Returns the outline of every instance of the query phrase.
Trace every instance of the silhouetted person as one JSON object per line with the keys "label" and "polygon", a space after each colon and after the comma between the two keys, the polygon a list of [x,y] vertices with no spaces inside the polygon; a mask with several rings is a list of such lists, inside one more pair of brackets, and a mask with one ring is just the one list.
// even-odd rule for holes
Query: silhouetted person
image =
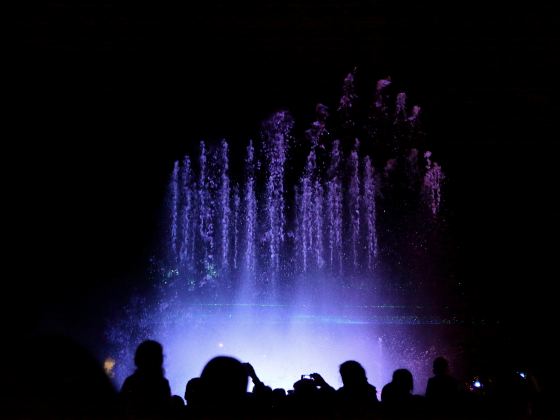
{"label": "silhouetted person", "polygon": [[125,380],[120,393],[121,399],[125,413],[131,415],[141,417],[154,417],[166,414],[168,408],[171,400],[171,395],[169,383],[164,376],[163,365],[163,350],[161,344],[152,340],[146,340],[139,345],[136,351],[134,361],[137,368],[135,372]]}
{"label": "silhouetted person", "polygon": [[451,416],[457,411],[459,400],[459,383],[450,375],[449,368],[449,364],[446,358],[439,356],[433,362],[433,370],[434,376],[428,380],[425,396],[433,414],[440,416]]}
{"label": "silhouetted person", "polygon": [[361,417],[370,416],[376,413],[379,407],[379,402],[376,388],[368,382],[365,370],[360,363],[353,361],[347,361],[340,365],[339,371],[343,382],[343,387],[337,390],[337,402],[340,413],[343,417]]}
{"label": "silhouetted person", "polygon": [[272,412],[273,416],[280,417],[285,417],[288,413],[287,398],[287,394],[285,389],[281,388],[277,388],[272,391]]}
{"label": "silhouetted person", "polygon": [[6,419],[13,418],[23,419],[42,418],[109,418],[116,408],[116,393],[108,377],[103,370],[101,363],[79,344],[67,337],[53,335],[40,337],[9,343],[11,353],[5,356],[3,370],[3,387],[0,406],[0,418]]}
{"label": "silhouetted person", "polygon": [[410,371],[406,369],[398,369],[393,372],[392,381],[383,387],[381,397],[383,410],[385,417],[392,418],[409,418],[418,416],[422,410],[421,398],[412,394],[413,388],[413,377]]}
{"label": "silhouetted person", "polygon": [[324,380],[320,374],[316,373],[312,373],[308,378],[303,377],[293,384],[293,393],[289,394],[287,399],[288,405],[288,410],[291,415],[297,417],[320,417],[330,413],[333,409],[335,392],[333,388]]}
{"label": "silhouetted person", "polygon": [[178,395],[173,395],[170,399],[166,412],[169,419],[184,419],[186,412],[184,400]]}
{"label": "silhouetted person", "polygon": [[315,416],[317,410],[322,408],[318,389],[317,385],[313,379],[303,378],[293,383],[293,392],[288,395],[288,411],[291,416],[298,417],[308,417]]}
{"label": "silhouetted person", "polygon": [[186,410],[188,414],[196,417],[200,413],[201,407],[200,408],[201,403],[200,378],[196,377],[188,380],[185,390],[184,399],[186,403]]}
{"label": "silhouetted person", "polygon": [[257,417],[262,417],[269,418],[272,412],[272,389],[264,384],[258,377],[253,366],[249,363],[243,363],[248,376],[252,381],[254,386],[251,393],[247,393],[247,414]]}
{"label": "silhouetted person", "polygon": [[258,377],[253,366],[249,363],[242,363],[245,368],[249,379],[250,377],[254,385],[253,392],[258,392],[256,393],[263,392],[267,392],[268,390],[273,391],[263,383]]}
{"label": "silhouetted person", "polygon": [[[196,385],[196,393],[194,403],[197,408],[197,415],[207,418],[231,418],[239,416],[246,410],[248,378],[247,368],[239,361],[231,357],[220,356],[214,358],[207,363],[201,374],[200,379]],[[189,406],[192,400],[189,397]]]}

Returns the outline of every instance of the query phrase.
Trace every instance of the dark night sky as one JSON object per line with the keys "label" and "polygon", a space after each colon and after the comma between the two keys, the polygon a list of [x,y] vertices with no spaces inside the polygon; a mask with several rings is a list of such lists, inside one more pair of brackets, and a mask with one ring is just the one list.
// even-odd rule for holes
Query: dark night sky
{"label": "dark night sky", "polygon": [[407,90],[412,101],[422,104],[430,143],[447,169],[458,277],[465,285],[467,304],[527,328],[549,314],[556,253],[556,176],[558,137],[553,118],[557,114],[554,93],[560,53],[558,17],[550,5],[489,10],[476,2],[456,2],[443,8],[423,2],[355,1],[334,2],[262,1],[258,6],[213,0],[197,6],[164,5],[160,2],[103,2],[61,1],[21,7],[13,34],[8,118],[13,128],[4,140],[4,178],[10,198],[3,203],[10,211],[8,222],[10,252],[3,281],[15,290],[2,295],[33,325],[50,317],[64,320],[74,328],[91,324],[104,309],[103,296],[122,297],[142,272],[152,248],[171,163],[201,139],[227,138],[237,145],[256,132],[260,120],[279,108],[288,107],[302,123],[308,122],[316,102],[335,103],[344,75],[358,64],[361,79],[369,83],[388,75]]}

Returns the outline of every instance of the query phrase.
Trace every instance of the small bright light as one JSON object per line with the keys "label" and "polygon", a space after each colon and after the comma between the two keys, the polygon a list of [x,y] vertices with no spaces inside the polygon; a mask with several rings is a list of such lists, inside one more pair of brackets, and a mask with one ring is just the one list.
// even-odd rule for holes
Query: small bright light
{"label": "small bright light", "polygon": [[526,374],[524,372],[520,372],[519,374],[522,378],[526,378]]}
{"label": "small bright light", "polygon": [[116,363],[116,362],[113,358],[109,357],[108,357],[104,360],[103,367],[105,372],[109,377],[113,378],[115,374],[113,369]]}
{"label": "small bright light", "polygon": [[480,381],[476,380],[475,382],[474,380],[473,386],[477,388],[480,388],[482,385]]}
{"label": "small bright light", "polygon": [[219,342],[218,345],[219,348],[223,348],[224,346],[225,345],[221,342]]}

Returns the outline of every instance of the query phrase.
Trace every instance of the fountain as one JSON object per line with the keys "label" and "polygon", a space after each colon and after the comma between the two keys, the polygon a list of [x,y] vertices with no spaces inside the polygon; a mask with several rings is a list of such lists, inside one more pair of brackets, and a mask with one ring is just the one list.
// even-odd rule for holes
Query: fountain
{"label": "fountain", "polygon": [[[301,374],[318,371],[337,386],[336,367],[346,359],[362,361],[374,383],[388,380],[398,355],[390,354],[400,345],[400,358],[408,352],[408,368],[419,371],[429,364],[436,351],[419,351],[407,328],[411,325],[438,323],[419,307],[413,314],[406,310],[427,289],[421,262],[430,249],[430,232],[436,229],[441,209],[443,172],[423,143],[419,106],[408,109],[404,92],[393,95],[389,78],[378,81],[371,105],[363,107],[354,88],[355,70],[345,78],[342,97],[333,116],[326,105],[317,104],[315,121],[301,134],[288,111],[275,112],[263,125],[259,141],[240,146],[223,140],[216,145],[201,141],[198,150],[173,164],[169,186],[168,217],[164,250],[153,265],[157,291],[150,299],[139,298],[125,321],[113,327],[110,333],[124,372],[135,344],[148,335],[162,342],[167,353],[166,368],[175,392],[180,394],[187,379],[198,374],[209,357],[225,353],[253,363],[262,378],[273,386],[289,387]],[[245,151],[241,168],[232,168],[231,148]]]}

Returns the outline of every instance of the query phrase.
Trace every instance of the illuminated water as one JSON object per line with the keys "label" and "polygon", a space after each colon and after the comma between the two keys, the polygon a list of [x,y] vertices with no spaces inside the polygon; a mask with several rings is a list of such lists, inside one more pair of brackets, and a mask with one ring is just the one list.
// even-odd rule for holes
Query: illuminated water
{"label": "illuminated water", "polygon": [[345,79],[342,98],[333,116],[324,105],[317,105],[315,121],[301,134],[289,112],[279,111],[263,124],[259,141],[237,144],[200,142],[198,149],[175,163],[171,171],[164,249],[154,263],[155,291],[149,296],[138,297],[127,307],[127,313],[110,330],[118,380],[130,371],[133,348],[143,337],[155,338],[165,346],[167,375],[175,393],[182,395],[187,380],[197,375],[212,356],[227,354],[252,363],[265,383],[288,388],[303,374],[319,372],[333,385],[339,385],[337,365],[351,358],[363,363],[372,382],[380,388],[396,368],[407,367],[422,377],[438,349],[421,343],[410,330],[411,326],[439,324],[442,320],[420,313],[409,304],[398,306],[420,290],[417,280],[424,273],[421,262],[430,249],[429,232],[437,223],[442,200],[441,187],[444,177],[440,166],[432,160],[431,152],[423,149],[418,107],[407,110],[405,93],[392,94],[390,80],[381,80],[366,112],[359,112],[353,72]]}

